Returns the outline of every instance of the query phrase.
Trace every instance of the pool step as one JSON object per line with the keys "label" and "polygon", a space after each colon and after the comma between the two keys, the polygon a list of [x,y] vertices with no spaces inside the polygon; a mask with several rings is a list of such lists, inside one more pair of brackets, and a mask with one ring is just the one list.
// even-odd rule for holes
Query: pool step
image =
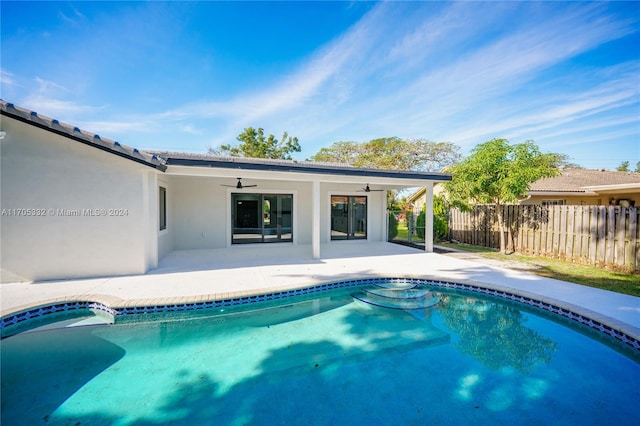
{"label": "pool step", "polygon": [[438,296],[430,290],[416,286],[412,288],[378,288],[366,289],[357,293],[352,294],[353,298],[361,302],[371,305],[393,309],[411,310],[428,308],[436,305],[441,300]]}

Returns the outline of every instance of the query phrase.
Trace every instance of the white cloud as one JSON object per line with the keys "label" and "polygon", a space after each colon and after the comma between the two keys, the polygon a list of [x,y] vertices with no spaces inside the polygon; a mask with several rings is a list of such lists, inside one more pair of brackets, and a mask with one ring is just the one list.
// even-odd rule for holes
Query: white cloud
{"label": "white cloud", "polygon": [[[190,123],[212,121],[221,121],[212,137],[215,144],[232,142],[242,127],[263,126],[270,132],[286,131],[325,144],[337,140],[392,135],[434,138],[434,134],[458,144],[477,142],[478,135],[501,133],[523,134],[557,126],[616,105],[624,100],[616,97],[611,88],[604,92],[590,91],[581,99],[569,90],[559,96],[563,100],[542,110],[540,105],[528,112],[525,105],[518,105],[524,112],[518,117],[513,117],[507,103],[511,94],[531,84],[543,71],[581,53],[633,30],[625,23],[606,19],[592,20],[592,15],[601,9],[596,5],[583,8],[569,8],[533,25],[515,25],[498,38],[479,43],[440,63],[431,51],[442,52],[454,45],[467,43],[496,22],[505,20],[517,9],[508,4],[483,15],[481,5],[454,3],[446,5],[434,15],[430,13],[430,5],[423,5],[399,28],[397,6],[405,10],[405,5],[381,3],[375,7],[347,32],[313,54],[289,74],[260,92],[241,93],[229,99],[194,102],[147,118],[176,123],[178,130],[193,134]],[[486,123],[486,110],[491,110],[495,115]],[[541,101],[532,96],[528,101],[534,106]]]}
{"label": "white cloud", "polygon": [[[472,2],[420,3],[389,2],[377,4],[358,22],[347,31],[307,56],[290,71],[259,90],[236,93],[226,98],[204,97],[167,110],[133,113],[125,107],[89,106],[76,92],[82,91],[39,78],[35,80],[35,89],[21,98],[27,108],[67,117],[91,131],[103,133],[157,135],[159,144],[166,135],[196,144],[233,143],[240,130],[248,126],[259,126],[271,133],[286,131],[299,138],[307,156],[337,140],[362,140],[383,136],[418,137],[450,141],[465,147],[493,137],[512,137],[518,139],[572,135],[590,128],[623,132],[612,128],[630,121],[625,115],[608,119],[606,115],[638,104],[637,74],[640,67],[637,62],[595,71],[574,63],[563,77],[563,68],[568,61],[605,43],[636,31],[637,21],[613,19],[606,4],[504,3],[477,4]],[[3,87],[17,83],[14,76],[2,70]],[[85,18],[69,14],[74,20]]]}
{"label": "white cloud", "polygon": [[13,74],[6,70],[0,68],[0,83],[5,86],[16,86],[18,85]]}

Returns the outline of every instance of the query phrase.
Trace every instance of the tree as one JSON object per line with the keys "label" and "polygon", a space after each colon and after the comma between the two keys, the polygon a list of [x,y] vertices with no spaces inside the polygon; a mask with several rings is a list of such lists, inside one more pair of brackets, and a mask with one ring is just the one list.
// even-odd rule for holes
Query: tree
{"label": "tree", "polygon": [[629,172],[630,170],[629,171],[630,162],[628,161],[623,161],[617,168],[616,170],[622,172]]}
{"label": "tree", "polygon": [[636,164],[636,168],[634,172],[636,173],[640,173],[640,162],[639,160]]}
{"label": "tree", "polygon": [[[448,231],[448,216],[445,201],[442,196],[434,195],[433,202],[433,223],[434,241],[441,241],[447,238]],[[416,233],[418,237],[424,239],[425,237],[426,215],[425,207],[416,218]]]}
{"label": "tree", "polygon": [[461,351],[470,355],[488,368],[498,370],[510,366],[523,373],[531,373],[539,364],[549,364],[552,360],[553,353],[558,350],[558,344],[552,339],[540,334],[533,329],[525,325],[527,318],[518,309],[490,301],[480,300],[470,300],[457,296],[446,296],[441,298],[439,313],[442,320],[447,327],[459,336],[454,345]]}
{"label": "tree", "polygon": [[445,187],[450,204],[468,211],[472,205],[486,203],[496,204],[500,235],[500,250],[506,254],[506,249],[502,206],[507,203],[517,202],[518,197],[524,196],[528,192],[530,184],[541,178],[555,176],[560,173],[559,165],[563,163],[564,155],[549,153],[544,155],[533,141],[527,141],[519,144],[511,145],[504,139],[494,139],[477,146],[472,150],[470,155],[461,162],[446,170],[453,175],[452,181],[445,183]]}
{"label": "tree", "polygon": [[375,139],[365,143],[351,142],[337,142],[328,147],[323,148],[310,159],[314,161],[345,163],[358,167],[380,169],[415,170],[436,171],[446,166],[453,164],[460,159],[459,149],[456,145],[446,142],[433,142],[422,139],[403,140],[397,137]]}
{"label": "tree", "polygon": [[295,152],[300,152],[301,150],[297,137],[289,137],[285,131],[280,141],[273,134],[265,137],[263,128],[255,129],[251,127],[247,127],[236,139],[241,142],[239,146],[223,145],[216,149],[210,148],[208,153],[219,155],[227,155],[237,157],[264,158],[275,159],[291,159],[290,153]]}

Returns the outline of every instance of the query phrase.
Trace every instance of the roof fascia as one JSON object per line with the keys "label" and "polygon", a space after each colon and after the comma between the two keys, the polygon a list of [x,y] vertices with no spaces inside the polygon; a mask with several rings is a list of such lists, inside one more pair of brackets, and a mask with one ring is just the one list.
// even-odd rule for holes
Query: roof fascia
{"label": "roof fascia", "polygon": [[55,134],[103,151],[120,157],[164,172],[168,168],[165,165],[149,163],[143,159],[134,157],[125,153],[116,151],[102,145],[93,143],[85,139],[75,136],[63,131],[55,129],[40,123],[34,122],[26,118],[19,115],[16,115],[4,110],[0,110],[0,115],[4,116]]}
{"label": "roof fascia", "polygon": [[427,180],[436,181],[447,181],[451,180],[451,175],[442,173],[434,173],[410,171],[385,170],[322,166],[299,164],[286,164],[233,161],[208,160],[200,159],[188,159],[172,158],[170,157],[166,159],[169,166],[169,171],[175,166],[181,166],[208,169],[220,169],[240,171],[265,172],[279,172],[296,174],[301,175],[314,175],[347,176],[362,178],[377,178],[405,180],[414,180],[423,181]]}
{"label": "roof fascia", "polygon": [[530,191],[529,194],[531,196],[596,196],[599,194],[593,191],[581,190],[576,190],[572,191]]}
{"label": "roof fascia", "polygon": [[586,186],[585,189],[598,193],[628,192],[634,193],[636,192],[640,192],[640,183],[630,183],[628,184],[622,184],[602,185]]}
{"label": "roof fascia", "polygon": [[385,186],[389,189],[423,187],[428,179],[412,179],[365,176],[338,175],[315,173],[304,173],[293,171],[284,172],[280,171],[214,168],[212,167],[206,168],[200,167],[180,166],[170,165],[166,172],[167,175],[174,176],[184,176],[201,177],[224,178],[235,179],[239,177],[247,179],[283,181],[311,182],[316,181],[328,183],[335,183]]}

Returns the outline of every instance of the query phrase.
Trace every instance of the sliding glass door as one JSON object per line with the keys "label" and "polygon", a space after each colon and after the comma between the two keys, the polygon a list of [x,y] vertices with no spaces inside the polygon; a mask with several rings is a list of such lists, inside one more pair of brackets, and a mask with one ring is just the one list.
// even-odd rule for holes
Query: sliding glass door
{"label": "sliding glass door", "polygon": [[367,238],[367,196],[347,196],[333,195],[331,198],[331,240],[340,240],[363,239]]}
{"label": "sliding glass door", "polygon": [[293,241],[292,217],[293,199],[292,194],[246,194],[232,194],[232,244],[255,243],[286,242]]}

